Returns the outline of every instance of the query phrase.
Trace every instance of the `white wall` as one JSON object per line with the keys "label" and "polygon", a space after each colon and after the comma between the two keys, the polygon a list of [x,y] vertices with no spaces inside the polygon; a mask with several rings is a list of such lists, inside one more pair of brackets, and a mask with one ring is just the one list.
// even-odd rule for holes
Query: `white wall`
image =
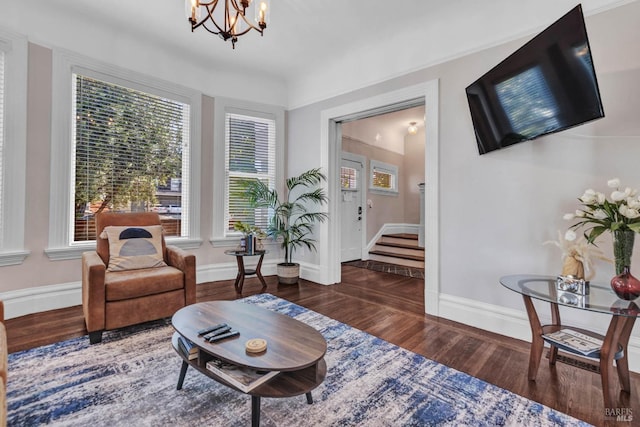
{"label": "white wall", "polygon": [[[517,273],[556,274],[562,269],[558,248],[543,245],[544,241],[556,238],[558,230],[565,230],[568,225],[561,217],[577,208],[577,199],[589,186],[606,191],[606,180],[618,176],[625,185],[640,189],[640,120],[638,115],[640,98],[640,54],[640,32],[636,29],[640,14],[640,3],[636,2],[587,18],[586,22],[602,95],[606,117],[598,121],[482,156],[478,155],[464,88],[528,40],[524,39],[489,49],[340,96],[289,111],[289,136],[306,135],[300,142],[289,147],[289,155],[312,167],[315,158],[325,156],[319,149],[319,119],[321,111],[435,79],[440,81],[439,200],[440,224],[440,269],[441,315],[478,326],[525,338],[529,333],[520,296],[503,288],[499,283],[500,276]],[[608,322],[607,317],[569,309],[563,311],[563,316],[576,324],[604,331]],[[608,283],[613,274],[612,265],[599,262],[595,282]],[[635,251],[633,262],[640,276],[640,245]],[[611,243],[603,240],[601,247],[611,257]],[[502,313],[508,313],[508,323],[501,317]],[[634,337],[632,344],[640,341]]]}

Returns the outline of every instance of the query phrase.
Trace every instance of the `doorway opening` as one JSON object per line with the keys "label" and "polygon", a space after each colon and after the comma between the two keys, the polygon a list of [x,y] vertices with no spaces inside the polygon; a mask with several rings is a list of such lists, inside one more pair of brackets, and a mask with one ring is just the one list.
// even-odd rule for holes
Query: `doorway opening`
{"label": "doorway opening", "polygon": [[[437,316],[439,311],[439,277],[438,186],[438,140],[438,80],[432,80],[427,82],[386,93],[321,111],[321,134],[320,147],[322,155],[321,164],[327,171],[328,176],[339,177],[342,149],[341,123],[421,105],[425,106],[425,191],[424,195],[425,235],[425,312]],[[341,278],[341,227],[338,221],[330,221],[320,227],[318,240],[320,260],[319,270],[323,273],[318,277],[322,283],[330,284],[339,283]],[[337,219],[340,215],[340,204],[336,202],[341,195],[340,180],[334,178],[327,188],[330,201],[329,206],[329,216]]]}
{"label": "doorway opening", "polygon": [[417,106],[391,105],[385,113],[339,122],[341,138],[340,183],[340,212],[341,262],[357,261],[350,265],[412,277],[424,278],[424,243],[420,241],[421,205],[420,184],[424,184],[425,170],[424,160],[425,154],[425,108],[423,100],[416,100]]}

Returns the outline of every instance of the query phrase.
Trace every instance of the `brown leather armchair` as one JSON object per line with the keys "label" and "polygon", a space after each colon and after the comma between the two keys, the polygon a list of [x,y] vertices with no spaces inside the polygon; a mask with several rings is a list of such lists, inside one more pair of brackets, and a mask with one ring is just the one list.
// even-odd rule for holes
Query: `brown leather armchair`
{"label": "brown leather armchair", "polygon": [[82,259],[82,299],[85,321],[91,344],[101,342],[103,330],[110,330],[171,316],[179,309],[187,305],[195,303],[195,257],[176,247],[166,245],[163,236],[162,241],[163,258],[167,266],[120,271],[108,271],[109,259],[109,240],[99,237],[106,226],[125,226],[137,227],[161,224],[158,214],[152,212],[130,213],[108,213],[104,212],[96,215],[96,252],[84,252]]}

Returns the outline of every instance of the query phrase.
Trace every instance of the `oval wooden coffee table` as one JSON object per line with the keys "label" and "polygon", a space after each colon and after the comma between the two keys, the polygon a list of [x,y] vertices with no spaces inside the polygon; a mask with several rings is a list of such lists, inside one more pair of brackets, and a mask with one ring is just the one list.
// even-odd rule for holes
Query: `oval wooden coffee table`
{"label": "oval wooden coffee table", "polygon": [[[205,375],[221,383],[238,391],[243,392],[207,369],[205,364],[214,357],[233,364],[261,371],[280,371],[278,375],[248,392],[252,397],[252,426],[258,426],[260,418],[260,399],[264,397],[275,398],[290,397],[306,394],[308,404],[313,403],[311,391],[324,381],[326,374],[326,365],[324,358],[327,346],[324,337],[315,329],[288,316],[238,301],[211,301],[186,306],[175,313],[172,319],[173,328],[177,331],[172,338],[173,347],[183,360],[177,390],[181,389],[188,367],[191,366]],[[221,323],[225,323],[240,332],[239,336],[213,343],[206,342],[197,331]],[[267,342],[267,351],[255,354],[246,351],[245,343],[252,338],[264,338]],[[196,359],[191,360],[178,346],[179,335],[194,343],[198,350]]]}

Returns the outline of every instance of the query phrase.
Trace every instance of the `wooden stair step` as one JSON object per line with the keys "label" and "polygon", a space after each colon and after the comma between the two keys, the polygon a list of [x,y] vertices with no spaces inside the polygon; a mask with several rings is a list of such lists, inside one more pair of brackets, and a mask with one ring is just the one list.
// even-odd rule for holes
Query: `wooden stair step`
{"label": "wooden stair step", "polygon": [[407,254],[399,254],[397,253],[378,250],[374,250],[369,252],[369,254],[396,258],[405,259],[424,262],[424,256],[415,255]]}
{"label": "wooden stair step", "polygon": [[424,252],[424,248],[422,248],[414,244],[407,244],[391,242],[378,241],[376,244],[378,246],[384,246],[398,248],[409,249],[413,249],[415,250]]}

